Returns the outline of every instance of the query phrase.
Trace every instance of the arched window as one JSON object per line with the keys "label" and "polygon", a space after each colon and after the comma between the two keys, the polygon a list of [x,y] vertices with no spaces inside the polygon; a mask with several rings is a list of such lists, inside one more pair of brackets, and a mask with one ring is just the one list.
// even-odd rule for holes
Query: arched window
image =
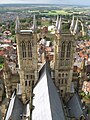
{"label": "arched window", "polygon": [[66,78],[68,76],[67,72],[66,74]]}
{"label": "arched window", "polygon": [[22,45],[22,54],[23,58],[26,58],[26,46],[24,42],[23,41],[21,47]]}
{"label": "arched window", "polygon": [[61,57],[63,57],[64,59],[65,53],[65,42],[63,42],[61,48]]}
{"label": "arched window", "polygon": [[64,73],[62,73],[62,77],[64,77]]}
{"label": "arched window", "polygon": [[28,42],[28,57],[30,57],[31,59],[32,55],[32,46],[31,42]]}
{"label": "arched window", "polygon": [[61,79],[61,84],[65,83],[64,82],[64,79]]}
{"label": "arched window", "polygon": [[60,79],[58,79],[58,84],[60,84]]}
{"label": "arched window", "polygon": [[65,84],[67,84],[67,79],[65,79]]}
{"label": "arched window", "polygon": [[66,57],[70,57],[71,51],[71,42],[69,42],[67,46],[67,52]]}
{"label": "arched window", "polygon": [[59,73],[59,77],[61,77],[61,73]]}
{"label": "arched window", "polygon": [[26,79],[28,80],[29,76],[30,75],[26,75]]}
{"label": "arched window", "polygon": [[25,81],[25,86],[27,86],[27,81]]}
{"label": "arched window", "polygon": [[30,83],[31,83],[29,80],[29,85],[30,87]]}

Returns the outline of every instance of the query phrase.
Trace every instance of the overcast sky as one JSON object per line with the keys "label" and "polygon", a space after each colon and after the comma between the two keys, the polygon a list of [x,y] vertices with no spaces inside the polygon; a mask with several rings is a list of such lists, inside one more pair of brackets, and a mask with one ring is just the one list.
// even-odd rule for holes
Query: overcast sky
{"label": "overcast sky", "polygon": [[39,3],[52,4],[50,3],[55,4],[69,4],[76,5],[74,4],[79,5],[90,5],[90,0],[0,0],[0,4],[5,3]]}

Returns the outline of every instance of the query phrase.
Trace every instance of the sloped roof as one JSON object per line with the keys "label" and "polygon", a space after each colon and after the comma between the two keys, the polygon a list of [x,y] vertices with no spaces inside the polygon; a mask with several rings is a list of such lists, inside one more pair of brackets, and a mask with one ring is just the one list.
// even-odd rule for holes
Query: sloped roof
{"label": "sloped roof", "polygon": [[23,114],[23,104],[20,100],[17,95],[14,94],[16,93],[13,93],[8,107],[6,115],[5,120],[9,120],[11,118],[13,120],[22,120],[22,117],[21,117]]}
{"label": "sloped roof", "polygon": [[82,116],[80,115],[83,115],[82,105],[79,97],[78,94],[75,93],[71,99],[69,100],[68,105],[69,113],[70,117],[74,117],[74,118],[78,119]]}
{"label": "sloped roof", "polygon": [[15,93],[15,91],[12,95],[8,108],[6,113],[5,120],[10,120],[8,119],[17,120],[23,120],[23,117],[27,118],[25,119],[28,120],[28,118],[30,115],[30,108],[29,110],[30,106],[29,105],[29,101],[25,104],[23,104],[23,103],[18,97]]}
{"label": "sloped roof", "polygon": [[23,110],[23,104],[22,103],[18,98],[17,96],[16,98],[13,109],[11,116],[11,119],[14,120],[22,120]]}
{"label": "sloped roof", "polygon": [[62,103],[59,96],[57,92],[57,90],[51,78],[50,74],[50,70],[47,63],[45,63],[40,72],[39,80],[33,91],[35,95],[33,100],[33,104],[35,107],[33,111],[32,112],[32,120],[65,120],[64,112],[63,110]]}

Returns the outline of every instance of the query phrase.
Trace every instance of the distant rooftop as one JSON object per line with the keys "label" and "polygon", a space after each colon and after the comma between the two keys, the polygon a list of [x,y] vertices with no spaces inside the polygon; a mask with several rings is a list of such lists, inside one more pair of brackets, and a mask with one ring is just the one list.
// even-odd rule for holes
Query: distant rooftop
{"label": "distant rooftop", "polygon": [[33,33],[33,31],[31,30],[20,30],[20,33]]}

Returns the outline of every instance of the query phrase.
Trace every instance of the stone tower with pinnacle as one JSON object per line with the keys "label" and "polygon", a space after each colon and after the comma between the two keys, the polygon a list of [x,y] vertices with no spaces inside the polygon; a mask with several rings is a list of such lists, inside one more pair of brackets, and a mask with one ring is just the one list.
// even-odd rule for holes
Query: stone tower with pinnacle
{"label": "stone tower with pinnacle", "polygon": [[59,21],[58,19],[58,21],[59,25],[56,30],[55,37],[56,35],[56,39],[55,54],[55,83],[57,87],[60,92],[60,93],[63,97],[67,94],[71,92],[72,79],[73,71],[74,54],[75,44],[75,40],[74,36],[70,33],[62,33],[61,31],[61,27],[59,26],[62,26],[61,16]]}
{"label": "stone tower with pinnacle", "polygon": [[27,100],[29,100],[32,93],[32,89],[33,85],[37,80],[38,79],[37,68],[37,37],[35,29],[36,29],[35,16],[34,17],[33,22],[33,26],[34,26],[33,30],[20,30],[20,22],[18,16],[16,20],[16,25],[15,29],[16,35],[17,48],[18,60],[19,67],[20,71],[19,70],[20,80],[22,95],[22,99],[24,103]]}

